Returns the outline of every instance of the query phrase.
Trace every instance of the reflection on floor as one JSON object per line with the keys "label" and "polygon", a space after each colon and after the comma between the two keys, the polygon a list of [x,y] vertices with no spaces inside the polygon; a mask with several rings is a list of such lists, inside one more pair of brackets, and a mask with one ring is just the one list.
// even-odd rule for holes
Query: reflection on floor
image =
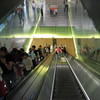
{"label": "reflection on floor", "polygon": [[[69,7],[69,10],[64,12],[64,8],[63,1],[61,0],[55,0],[54,2],[49,0],[46,0],[46,2],[43,2],[44,6],[44,14],[40,21],[39,26],[41,26],[43,30],[45,30],[45,27],[56,27],[57,30],[58,28],[64,26],[71,27],[72,30],[75,30],[74,32],[74,36],[77,37],[81,38],[82,36],[87,37],[87,36],[90,37],[90,36],[92,37],[98,35],[98,34],[92,22],[88,16],[88,14],[84,9],[82,6],[80,0],[76,5],[76,0],[72,0],[68,3]],[[18,16],[18,14],[14,13],[13,13],[3,22],[4,26],[0,25],[1,29],[0,30],[0,36],[4,36],[7,37],[12,36],[16,37],[16,35],[22,37],[25,35],[30,34],[30,38],[31,37],[33,32],[38,20],[39,20],[39,14],[34,15],[34,13],[32,9],[31,1],[30,0],[29,5],[28,7],[26,3],[24,6],[24,23],[18,23],[20,22]],[[49,6],[53,4],[59,5],[58,6],[57,15],[53,14],[50,14],[50,11]],[[44,29],[43,28],[43,26],[45,26]],[[73,34],[69,35],[72,36],[72,35]],[[62,32],[61,34],[63,34]],[[73,28],[74,26],[74,29]],[[59,33],[58,34],[59,36]]]}

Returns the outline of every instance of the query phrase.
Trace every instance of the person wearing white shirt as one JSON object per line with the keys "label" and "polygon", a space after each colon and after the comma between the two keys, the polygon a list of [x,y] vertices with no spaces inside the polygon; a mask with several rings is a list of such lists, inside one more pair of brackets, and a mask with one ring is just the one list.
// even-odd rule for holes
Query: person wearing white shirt
{"label": "person wearing white shirt", "polygon": [[36,4],[34,0],[32,2],[32,6],[34,14],[35,14],[36,10]]}
{"label": "person wearing white shirt", "polygon": [[33,65],[32,60],[28,55],[27,53],[23,53],[22,55],[23,61],[22,59],[22,64],[24,65],[24,69],[23,69],[25,77],[27,75],[28,75],[31,70]]}

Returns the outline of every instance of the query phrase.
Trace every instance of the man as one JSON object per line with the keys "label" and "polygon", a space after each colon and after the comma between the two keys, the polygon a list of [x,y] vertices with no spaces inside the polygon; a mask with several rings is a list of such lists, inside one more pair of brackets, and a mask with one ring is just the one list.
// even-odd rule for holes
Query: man
{"label": "man", "polygon": [[34,0],[32,2],[32,6],[34,14],[35,16],[36,10],[36,4]]}
{"label": "man", "polygon": [[44,58],[43,53],[43,49],[41,45],[40,45],[38,49],[40,61],[42,61]]}
{"label": "man", "polygon": [[32,60],[28,55],[27,53],[23,53],[22,56],[22,60],[23,58],[22,63],[24,67],[24,71],[23,69],[25,77],[27,75],[28,75],[31,70],[33,65]]}
{"label": "man", "polygon": [[66,0],[64,0],[64,13],[66,9],[68,13],[68,1]]}
{"label": "man", "polygon": [[43,1],[41,1],[41,15],[43,18]]}
{"label": "man", "polygon": [[36,66],[36,56],[33,50],[32,49],[31,47],[29,50],[29,54],[28,52],[29,57],[31,57],[33,64],[33,68],[37,67]]}
{"label": "man", "polygon": [[16,83],[16,78],[15,73],[13,67],[13,63],[11,54],[8,53],[6,47],[1,47],[0,50],[0,65],[3,71],[2,78],[3,76],[3,78],[6,83],[6,84],[8,91],[11,90]]}
{"label": "man", "polygon": [[32,51],[35,53],[36,57],[36,62],[38,65],[39,54],[37,49],[36,51],[36,46],[34,44],[32,47]]}
{"label": "man", "polygon": [[23,19],[24,12],[23,7],[20,5],[17,9],[20,22],[21,25],[22,21],[24,25],[24,17]]}

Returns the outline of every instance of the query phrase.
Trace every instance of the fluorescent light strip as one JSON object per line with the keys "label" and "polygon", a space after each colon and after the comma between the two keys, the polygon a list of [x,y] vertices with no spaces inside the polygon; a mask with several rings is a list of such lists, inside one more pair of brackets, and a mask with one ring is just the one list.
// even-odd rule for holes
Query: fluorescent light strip
{"label": "fluorescent light strip", "polygon": [[33,38],[37,28],[41,18],[41,13],[38,20],[38,22],[36,24],[35,28],[32,35],[28,46],[26,52],[28,52],[30,47],[33,40]]}
{"label": "fluorescent light strip", "polygon": [[75,48],[76,57],[78,57],[78,54],[76,44],[74,33],[72,26],[72,14],[70,4],[69,5],[69,9],[71,10],[68,10],[69,21],[70,23],[72,34],[73,39]]}

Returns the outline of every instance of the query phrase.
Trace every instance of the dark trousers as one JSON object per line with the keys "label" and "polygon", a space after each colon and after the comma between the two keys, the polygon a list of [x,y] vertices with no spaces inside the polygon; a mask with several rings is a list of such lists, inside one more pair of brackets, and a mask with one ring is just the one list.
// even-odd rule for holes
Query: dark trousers
{"label": "dark trousers", "polygon": [[33,66],[34,69],[36,66],[37,65],[35,60],[32,60]]}
{"label": "dark trousers", "polygon": [[41,16],[43,16],[43,9],[41,9]]}

